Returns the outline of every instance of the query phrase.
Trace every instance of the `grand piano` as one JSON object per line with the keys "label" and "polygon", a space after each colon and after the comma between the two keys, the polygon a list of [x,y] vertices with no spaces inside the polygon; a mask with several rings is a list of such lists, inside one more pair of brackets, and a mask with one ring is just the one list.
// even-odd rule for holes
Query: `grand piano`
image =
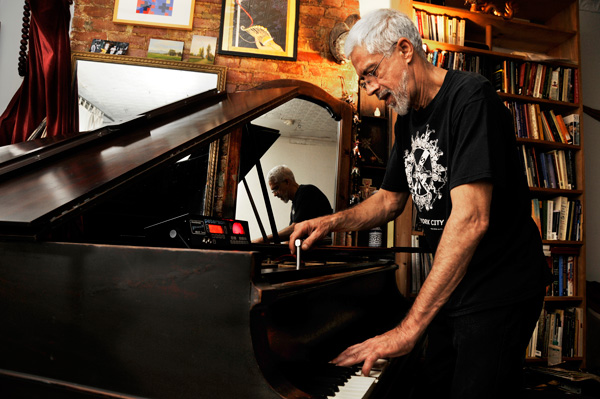
{"label": "grand piano", "polygon": [[[396,287],[394,254],[384,250],[335,246],[318,248],[304,254],[301,265],[295,267],[286,245],[255,245],[243,240],[235,245],[183,244],[193,233],[182,227],[174,237],[172,226],[198,212],[191,200],[205,184],[206,170],[189,159],[202,159],[211,143],[229,134],[240,147],[252,119],[294,98],[304,98],[329,108],[333,117],[348,119],[349,108],[312,85],[293,81],[274,81],[256,90],[228,94],[213,91],[149,112],[131,120],[65,139],[39,140],[0,148],[0,398],[334,398],[356,371],[331,365],[329,361],[348,346],[397,326],[409,306]],[[408,392],[419,350],[405,357],[384,360],[378,375],[371,378],[359,398],[387,398]],[[241,163],[232,154],[244,158],[249,150],[231,146],[230,155],[221,221],[227,223]]]}

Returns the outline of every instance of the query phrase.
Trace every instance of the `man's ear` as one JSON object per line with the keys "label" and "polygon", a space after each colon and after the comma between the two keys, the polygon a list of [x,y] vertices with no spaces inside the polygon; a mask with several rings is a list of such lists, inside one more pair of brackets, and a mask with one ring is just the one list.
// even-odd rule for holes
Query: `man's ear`
{"label": "man's ear", "polygon": [[402,56],[408,64],[412,60],[414,53],[414,46],[407,38],[403,37],[398,40],[397,45],[398,48],[402,54]]}

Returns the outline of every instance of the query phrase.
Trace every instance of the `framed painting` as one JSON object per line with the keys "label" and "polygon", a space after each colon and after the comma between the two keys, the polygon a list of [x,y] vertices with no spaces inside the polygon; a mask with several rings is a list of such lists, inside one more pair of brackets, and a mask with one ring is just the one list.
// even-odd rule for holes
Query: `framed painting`
{"label": "framed painting", "polygon": [[297,41],[299,6],[299,0],[223,0],[220,35],[220,44],[218,50],[219,54],[288,60],[296,60],[297,54]]}
{"label": "framed painting", "polygon": [[126,24],[151,26],[167,28],[192,30],[195,0],[115,0],[113,22]]}

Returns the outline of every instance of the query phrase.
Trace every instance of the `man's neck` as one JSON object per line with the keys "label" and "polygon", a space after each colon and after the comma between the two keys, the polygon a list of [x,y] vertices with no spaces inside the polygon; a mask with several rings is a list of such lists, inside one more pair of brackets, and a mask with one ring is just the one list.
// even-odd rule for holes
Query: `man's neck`
{"label": "man's neck", "polygon": [[435,66],[419,57],[416,57],[417,66],[413,70],[415,82],[417,86],[417,97],[413,104],[414,104],[413,109],[418,110],[427,107],[433,100],[443,85],[447,70]]}

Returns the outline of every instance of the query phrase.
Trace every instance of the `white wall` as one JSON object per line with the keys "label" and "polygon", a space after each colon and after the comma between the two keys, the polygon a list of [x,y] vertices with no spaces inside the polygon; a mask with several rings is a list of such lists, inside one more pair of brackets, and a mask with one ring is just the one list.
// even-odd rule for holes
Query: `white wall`
{"label": "white wall", "polygon": [[[600,230],[600,186],[597,182],[600,182],[600,122],[584,114],[583,121],[585,157],[586,207],[585,211],[586,233],[586,267],[587,281],[600,281]],[[583,104],[595,109],[600,109],[600,77],[598,71],[600,64],[600,53],[598,49],[598,39],[600,35],[600,12],[598,12],[598,1],[593,2],[581,2],[580,17],[581,63],[582,91]]]}
{"label": "white wall", "polygon": [[[296,180],[299,184],[313,184],[326,194],[332,207],[335,208],[335,192],[337,160],[337,144],[329,142],[316,145],[294,144],[290,143],[290,139],[286,137],[280,137],[260,160],[265,180],[270,169],[281,164],[287,165],[294,173]],[[248,221],[250,228],[250,235],[252,239],[261,237],[260,230],[243,184],[239,184],[236,212],[236,219]],[[246,179],[250,187],[250,192],[259,211],[260,217],[267,234],[271,234],[271,231],[257,174],[256,167],[247,174]],[[289,225],[291,201],[286,204],[272,195],[267,184],[269,199],[272,207],[277,228],[279,230]]]}
{"label": "white wall", "polygon": [[0,0],[0,114],[3,113],[22,81],[17,72],[21,31],[22,26],[23,8],[24,2],[15,0]]}

